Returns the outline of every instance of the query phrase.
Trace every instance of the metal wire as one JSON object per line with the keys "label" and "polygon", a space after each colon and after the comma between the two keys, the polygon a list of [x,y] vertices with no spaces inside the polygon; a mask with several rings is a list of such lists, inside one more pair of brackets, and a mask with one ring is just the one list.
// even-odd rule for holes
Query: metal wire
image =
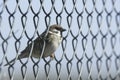
{"label": "metal wire", "polygon": [[[77,80],[120,80],[120,51],[119,47],[120,43],[120,9],[119,5],[120,1],[118,0],[24,0],[10,0],[2,0],[0,3],[0,57],[1,55],[0,62],[0,80],[13,80],[17,79],[24,80]],[[50,25],[57,23],[68,30],[63,34],[63,40],[60,47],[56,52],[55,59],[51,61],[50,58],[46,58],[42,59],[35,59],[30,56],[26,60],[21,60],[17,61],[18,55],[25,46],[30,43],[33,43],[32,46],[34,45],[33,41],[36,37],[40,36],[40,33],[44,31],[44,28],[48,30]],[[15,64],[11,64],[7,67],[4,66],[4,63],[8,63],[10,59],[13,59],[15,54],[16,56]],[[44,45],[42,53],[44,52],[44,48],[46,43],[44,41]],[[30,55],[32,54],[32,49],[31,47]],[[24,44],[26,41],[26,45]],[[17,64],[21,66],[17,66]],[[11,47],[9,47],[12,46],[12,50]]]}

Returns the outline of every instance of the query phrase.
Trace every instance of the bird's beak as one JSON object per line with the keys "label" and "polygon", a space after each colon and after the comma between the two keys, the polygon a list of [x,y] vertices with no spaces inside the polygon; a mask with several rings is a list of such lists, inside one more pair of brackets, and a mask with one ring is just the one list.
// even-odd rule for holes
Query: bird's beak
{"label": "bird's beak", "polygon": [[67,30],[63,28],[62,31],[63,32]]}

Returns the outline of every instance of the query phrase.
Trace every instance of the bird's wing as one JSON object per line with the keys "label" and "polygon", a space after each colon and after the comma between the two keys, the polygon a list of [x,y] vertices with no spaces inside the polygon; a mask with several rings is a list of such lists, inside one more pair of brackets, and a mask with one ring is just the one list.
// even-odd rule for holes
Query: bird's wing
{"label": "bird's wing", "polygon": [[35,51],[41,50],[39,49],[43,47],[44,39],[43,41],[45,34],[45,32],[44,32],[34,40],[33,43],[28,44],[28,46],[23,50],[19,56],[19,59],[28,57],[32,48],[33,45],[33,49],[32,53],[35,54],[37,52]]}
{"label": "bird's wing", "polygon": [[[36,50],[37,52],[38,50],[40,54],[42,50],[39,49],[43,49],[43,45],[44,41],[47,41],[45,37],[46,33],[46,31],[44,32],[33,41],[34,43],[34,45],[32,43],[28,44],[28,46],[22,51],[20,55],[18,55],[18,59],[20,59],[24,58],[29,57],[29,56],[32,46],[33,45],[33,50],[32,54],[37,54]],[[9,64],[14,62],[16,58],[13,59],[9,62],[6,64],[4,65],[7,66]]]}

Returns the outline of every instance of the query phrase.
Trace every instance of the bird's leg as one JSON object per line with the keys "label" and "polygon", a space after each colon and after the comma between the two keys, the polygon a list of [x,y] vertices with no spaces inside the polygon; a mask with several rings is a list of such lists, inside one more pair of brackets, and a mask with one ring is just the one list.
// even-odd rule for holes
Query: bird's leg
{"label": "bird's leg", "polygon": [[53,60],[55,56],[53,52],[50,56],[51,60]]}

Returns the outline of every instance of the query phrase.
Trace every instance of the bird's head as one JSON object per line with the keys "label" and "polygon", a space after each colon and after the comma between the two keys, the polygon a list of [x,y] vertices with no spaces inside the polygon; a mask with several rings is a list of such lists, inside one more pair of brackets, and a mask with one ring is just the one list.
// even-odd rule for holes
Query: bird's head
{"label": "bird's head", "polygon": [[49,32],[51,32],[58,35],[62,35],[62,31],[63,32],[67,30],[63,28],[59,25],[53,24],[55,25],[51,25],[49,29]]}

